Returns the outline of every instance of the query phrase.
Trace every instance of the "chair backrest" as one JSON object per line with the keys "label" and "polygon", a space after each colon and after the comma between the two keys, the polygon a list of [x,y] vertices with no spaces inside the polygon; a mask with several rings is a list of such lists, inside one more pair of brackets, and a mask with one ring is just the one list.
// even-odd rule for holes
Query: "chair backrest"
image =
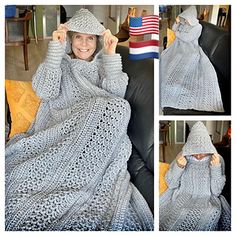
{"label": "chair backrest", "polygon": [[8,46],[21,46],[30,42],[29,37],[29,22],[32,18],[32,11],[26,9],[24,17],[14,18],[6,18],[5,21],[5,45]]}

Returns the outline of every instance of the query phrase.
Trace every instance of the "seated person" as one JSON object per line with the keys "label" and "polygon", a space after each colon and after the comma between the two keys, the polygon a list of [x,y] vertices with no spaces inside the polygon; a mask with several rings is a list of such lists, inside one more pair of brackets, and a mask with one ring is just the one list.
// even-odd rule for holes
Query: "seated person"
{"label": "seated person", "polygon": [[186,143],[183,148],[182,151],[171,164],[166,176],[166,180],[168,188],[160,197],[160,206],[159,223],[161,231],[227,231],[231,230],[231,218],[230,207],[226,200],[221,194],[223,188],[225,184],[224,161],[222,157],[217,152],[211,141],[210,137],[206,128],[202,122],[197,122],[192,128]]}
{"label": "seated person", "polygon": [[76,230],[85,231],[97,231],[101,230],[114,231],[149,231],[154,229],[153,216],[144,198],[130,181],[130,176],[127,170],[127,162],[133,149],[127,133],[127,128],[130,116],[130,105],[124,98],[125,93],[128,82],[128,75],[122,71],[121,55],[116,54],[117,38],[112,35],[110,31],[105,29],[94,16],[87,9],[80,9],[70,20],[53,32],[53,40],[50,42],[46,59],[39,67],[33,78],[33,88],[42,101],[34,122],[27,132],[15,135],[6,145],[6,210],[5,226],[7,231],[43,231],[47,230],[66,231]]}

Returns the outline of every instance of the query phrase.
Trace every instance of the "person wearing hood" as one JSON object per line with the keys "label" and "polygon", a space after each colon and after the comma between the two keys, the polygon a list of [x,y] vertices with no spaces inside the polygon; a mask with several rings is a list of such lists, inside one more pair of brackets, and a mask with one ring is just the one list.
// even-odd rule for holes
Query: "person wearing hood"
{"label": "person wearing hood", "polygon": [[217,75],[213,66],[208,58],[199,45],[198,40],[202,31],[202,27],[197,18],[197,11],[195,6],[190,6],[178,16],[172,28],[175,33],[176,38],[170,46],[162,52],[160,59],[160,78],[161,84],[160,95],[160,100],[162,109],[167,108],[172,108],[186,110],[208,111],[215,112],[224,112],[224,110]]}
{"label": "person wearing hood", "polygon": [[85,9],[81,9],[67,22],[53,32],[53,40],[49,42],[48,52],[44,62],[38,68],[33,78],[33,88],[42,101],[37,114],[35,120],[27,132],[16,135],[7,143],[5,152],[6,160],[6,208],[5,227],[7,231],[69,231],[73,230],[88,231],[97,231],[101,230],[114,231],[151,231],[154,227],[153,215],[145,199],[130,181],[130,176],[127,169],[127,162],[132,151],[132,145],[127,133],[127,129],[131,111],[129,103],[124,98],[129,76],[122,71],[121,55],[115,53],[117,39],[99,23],[92,13]]}
{"label": "person wearing hood", "polygon": [[224,160],[217,152],[211,141],[210,137],[206,128],[202,122],[196,122],[192,128],[188,137],[187,141],[183,147],[182,152],[178,154],[175,160],[171,163],[170,168],[165,177],[168,187],[167,191],[160,196],[160,209],[159,214],[160,220],[159,225],[161,231],[231,231],[231,211],[228,203],[221,193],[226,181],[224,171]]}

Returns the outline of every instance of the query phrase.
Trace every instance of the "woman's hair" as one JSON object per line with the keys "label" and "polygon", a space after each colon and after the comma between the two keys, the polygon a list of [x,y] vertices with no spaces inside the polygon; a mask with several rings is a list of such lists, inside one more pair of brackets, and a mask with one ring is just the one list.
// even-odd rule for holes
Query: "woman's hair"
{"label": "woman's hair", "polygon": [[[79,33],[78,32],[70,31],[67,32],[67,36],[69,39],[70,46],[72,43],[72,38],[75,33]],[[72,50],[72,46],[71,48],[71,52],[67,54],[73,59],[77,58],[76,57],[73,51]],[[96,48],[98,48],[99,40],[99,36],[97,35],[96,34],[97,42]],[[96,49],[93,56],[94,57],[97,52],[97,49]]]}

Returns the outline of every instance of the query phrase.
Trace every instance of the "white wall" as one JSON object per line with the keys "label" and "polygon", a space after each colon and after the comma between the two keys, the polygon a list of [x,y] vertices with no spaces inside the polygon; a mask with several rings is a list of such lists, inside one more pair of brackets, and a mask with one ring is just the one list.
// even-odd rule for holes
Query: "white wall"
{"label": "white wall", "polygon": [[141,16],[142,11],[145,10],[146,10],[148,15],[150,14],[154,14],[154,6],[152,5],[122,5],[118,6],[111,6],[116,9],[113,10],[117,13],[115,15],[116,21],[114,21],[108,17],[107,22],[108,22],[107,27],[108,28],[110,29],[113,34],[114,34],[118,33],[120,25],[124,22],[128,13],[129,6],[130,7],[135,7],[136,9],[136,17]]}
{"label": "white wall", "polygon": [[78,9],[85,8],[92,12],[99,21],[102,22],[105,28],[109,28],[113,34],[114,34],[118,33],[119,29],[119,27],[124,21],[127,15],[129,6],[130,7],[136,7],[136,16],[141,16],[142,11],[145,10],[147,11],[147,14],[154,14],[154,6],[152,5],[119,5],[113,6],[115,13],[115,21],[109,18],[109,6],[107,5],[64,5],[62,6],[66,9],[67,17],[72,17]]}
{"label": "white wall", "polygon": [[104,27],[107,28],[108,9],[108,5],[63,5],[64,9],[65,8],[67,15],[67,17],[72,17],[76,12],[77,11],[82,8],[85,8],[92,12],[99,21],[99,22],[103,23]]}
{"label": "white wall", "polygon": [[213,5],[212,13],[211,14],[211,19],[210,17],[209,22],[215,25],[217,25],[217,21],[219,8],[221,6],[217,5]]}
{"label": "white wall", "polygon": [[65,8],[67,15],[67,17],[72,17],[74,15],[76,11],[80,9],[86,7],[83,5],[63,5],[64,9]]}

